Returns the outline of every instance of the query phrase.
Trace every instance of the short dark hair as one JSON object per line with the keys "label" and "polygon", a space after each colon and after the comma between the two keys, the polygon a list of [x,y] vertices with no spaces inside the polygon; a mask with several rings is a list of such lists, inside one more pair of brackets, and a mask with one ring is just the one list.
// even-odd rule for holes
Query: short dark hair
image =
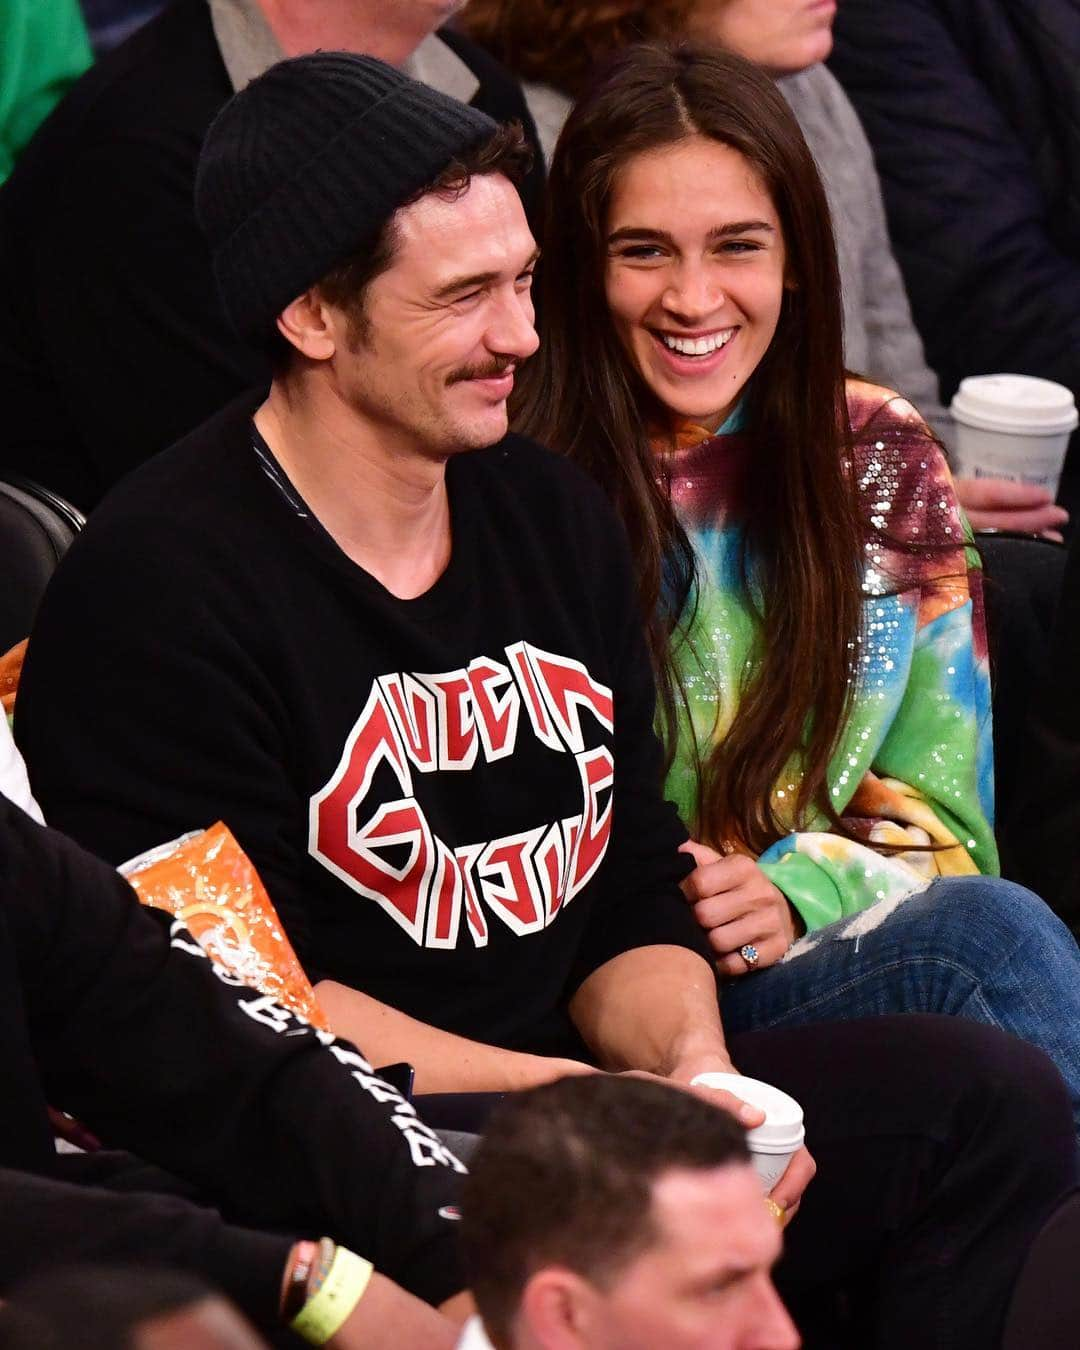
{"label": "short dark hair", "polygon": [[[327,301],[341,309],[348,317],[350,342],[363,343],[370,337],[370,326],[365,307],[367,291],[374,280],[393,264],[398,240],[396,211],[385,223],[373,243],[345,258],[320,279],[315,287]],[[433,181],[423,187],[399,207],[398,212],[433,192],[452,200],[467,189],[474,176],[501,174],[519,187],[531,165],[532,151],[519,122],[513,121],[499,127],[490,138],[452,160]],[[296,349],[279,333],[275,332],[268,352],[275,375],[286,370]]]}
{"label": "short dark hair", "polygon": [[509,1097],[496,1111],[472,1162],[463,1198],[462,1242],[469,1281],[489,1335],[497,1346],[510,1345],[513,1320],[528,1278],[544,1265],[560,1263],[602,1288],[656,1238],[651,1206],[652,1185],[662,1172],[679,1167],[700,1170],[749,1161],[744,1132],[732,1116],[691,1093],[653,1081],[599,1074],[568,1078]]}

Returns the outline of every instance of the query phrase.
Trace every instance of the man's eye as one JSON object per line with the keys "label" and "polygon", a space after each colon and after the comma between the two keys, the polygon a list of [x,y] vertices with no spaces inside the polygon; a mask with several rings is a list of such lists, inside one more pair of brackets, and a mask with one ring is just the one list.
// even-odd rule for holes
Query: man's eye
{"label": "man's eye", "polygon": [[523,290],[531,287],[534,279],[535,271],[531,269],[517,276],[516,282],[517,286]]}

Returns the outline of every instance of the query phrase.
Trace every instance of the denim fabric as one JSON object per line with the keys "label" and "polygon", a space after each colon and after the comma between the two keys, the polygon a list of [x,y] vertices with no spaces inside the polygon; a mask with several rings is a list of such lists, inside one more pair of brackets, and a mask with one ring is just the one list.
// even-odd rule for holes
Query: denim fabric
{"label": "denim fabric", "polygon": [[1015,883],[981,876],[944,878],[900,902],[887,901],[812,933],[795,945],[782,963],[725,983],[722,995],[723,1024],[729,1033],[823,1021],[849,1020],[894,1013],[925,1012],[953,1015],[994,1025],[1041,1048],[1054,1061],[1066,1083],[1080,1135],[1080,950],[1070,931],[1037,896]]}

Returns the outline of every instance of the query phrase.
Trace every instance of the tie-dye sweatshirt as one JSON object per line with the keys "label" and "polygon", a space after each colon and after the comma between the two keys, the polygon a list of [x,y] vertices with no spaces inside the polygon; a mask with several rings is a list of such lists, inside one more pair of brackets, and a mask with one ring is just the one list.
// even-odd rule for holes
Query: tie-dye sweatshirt
{"label": "tie-dye sweatshirt", "polygon": [[[847,398],[855,440],[854,465],[866,518],[863,626],[854,701],[827,773],[833,805],[848,827],[871,842],[937,844],[942,848],[886,854],[830,831],[823,817],[775,842],[758,860],[764,872],[789,899],[810,931],[873,903],[919,890],[940,874],[996,873],[990,698],[981,577],[943,456],[909,403],[888,391],[851,380]],[[688,822],[696,812],[693,737],[703,754],[737,717],[739,692],[756,662],[757,624],[740,581],[739,562],[742,538],[737,506],[741,467],[754,452],[752,432],[732,419],[716,434],[685,426],[674,451],[665,451],[674,505],[698,555],[697,602],[678,658],[691,716],[684,718],[667,792]],[[795,798],[798,762],[774,789],[778,811]],[[899,546],[882,545],[880,532],[899,542]],[[925,552],[903,548],[905,543],[929,545]]]}

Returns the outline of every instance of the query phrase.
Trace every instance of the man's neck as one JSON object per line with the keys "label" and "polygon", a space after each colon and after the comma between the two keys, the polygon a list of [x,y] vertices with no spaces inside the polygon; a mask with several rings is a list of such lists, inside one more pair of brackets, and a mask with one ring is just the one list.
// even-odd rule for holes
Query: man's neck
{"label": "man's neck", "polygon": [[428,591],[449,564],[451,545],[449,502],[445,479],[445,459],[424,454],[419,448],[401,444],[366,424],[335,394],[310,387],[319,377],[301,375],[273,383],[268,398],[255,414],[256,426],[300,496],[345,554],[400,599],[412,599]]}
{"label": "man's neck", "polygon": [[306,0],[256,0],[285,56],[289,57],[307,53],[315,49],[356,51],[375,56],[393,65],[400,65],[434,29],[406,5],[402,14],[395,0]]}

